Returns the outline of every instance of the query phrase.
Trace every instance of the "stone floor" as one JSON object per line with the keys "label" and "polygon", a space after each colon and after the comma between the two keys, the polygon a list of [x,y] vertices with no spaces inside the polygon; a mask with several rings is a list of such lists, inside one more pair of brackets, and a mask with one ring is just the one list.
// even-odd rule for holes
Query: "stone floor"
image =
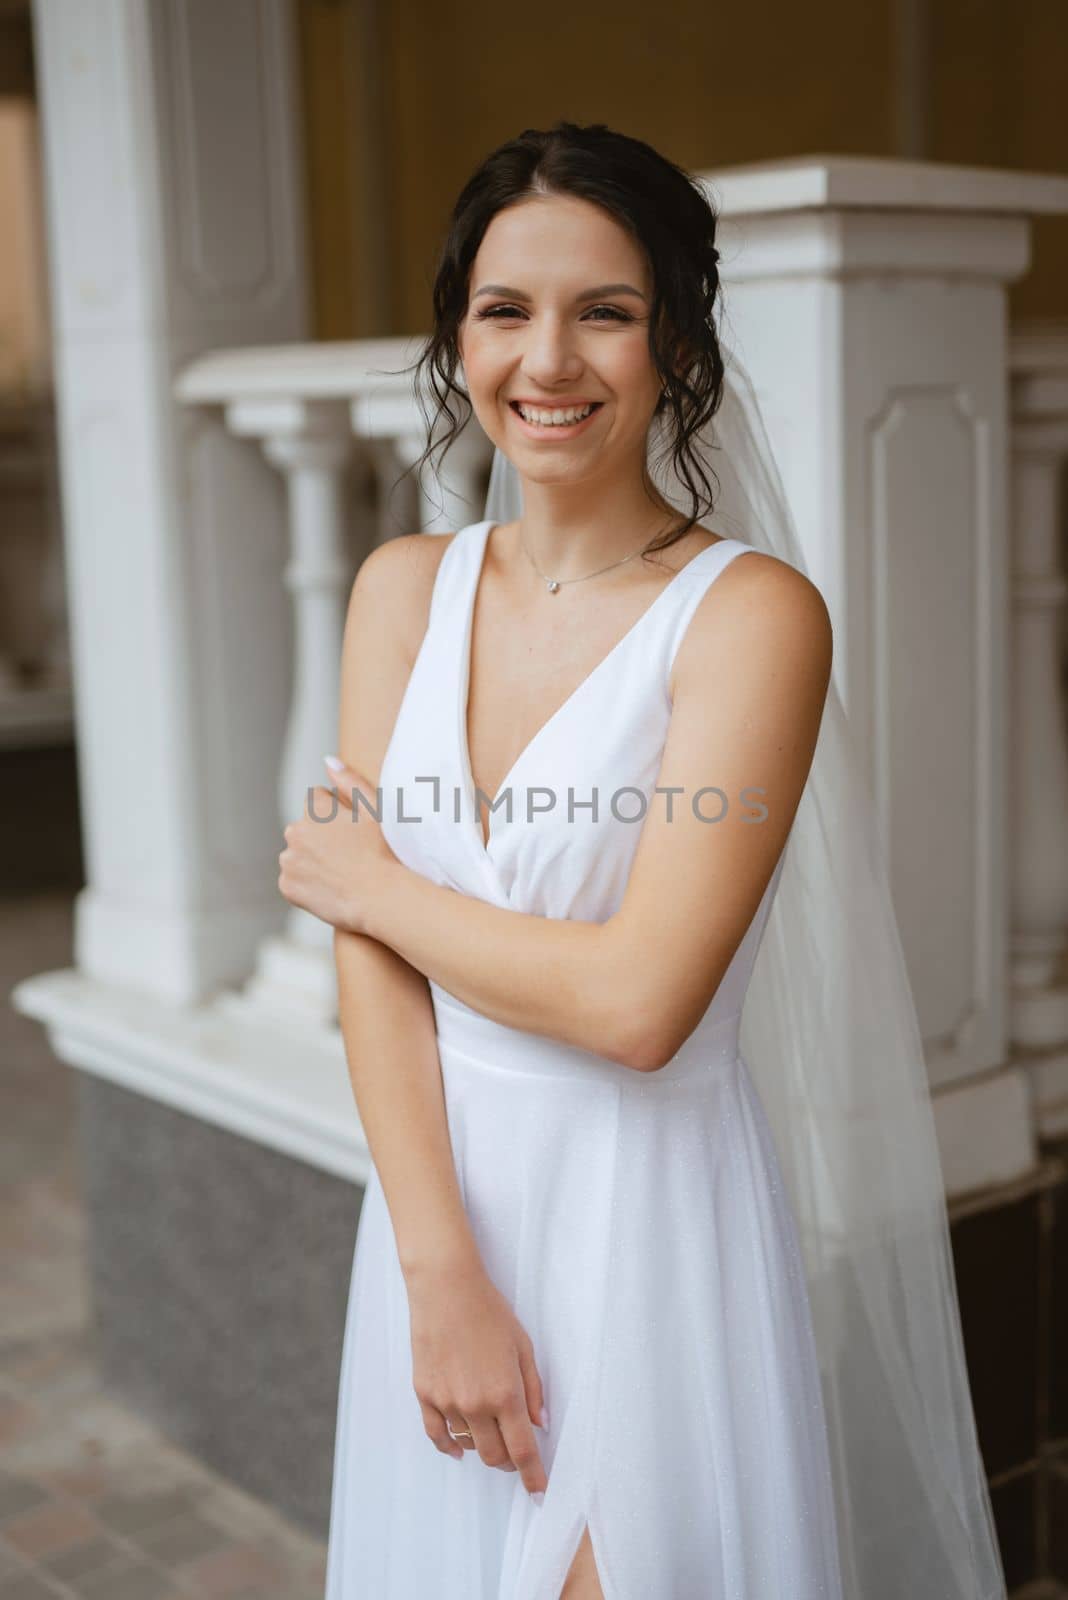
{"label": "stone floor", "polygon": [[203,1467],[103,1390],[93,1365],[76,1142],[77,1088],[74,1073],[56,1063],[40,1026],[20,1016],[5,1002],[12,987],[25,974],[70,964],[71,908],[69,893],[56,892],[0,901],[0,1518],[0,1600],[48,1600],[48,1596],[91,1600],[322,1600],[326,1554],[320,1544]]}

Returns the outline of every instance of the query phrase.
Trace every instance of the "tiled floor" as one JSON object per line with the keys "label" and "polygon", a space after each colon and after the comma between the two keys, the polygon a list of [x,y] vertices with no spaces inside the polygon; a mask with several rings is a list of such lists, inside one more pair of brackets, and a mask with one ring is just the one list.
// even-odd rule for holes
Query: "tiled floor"
{"label": "tiled floor", "polygon": [[76,1149],[76,1084],[73,1072],[56,1064],[41,1028],[11,1010],[6,997],[21,975],[70,964],[70,897],[54,894],[0,904],[0,1600],[48,1600],[48,1596],[90,1600],[322,1600],[325,1560],[322,1545],[205,1469],[101,1389],[92,1362]]}

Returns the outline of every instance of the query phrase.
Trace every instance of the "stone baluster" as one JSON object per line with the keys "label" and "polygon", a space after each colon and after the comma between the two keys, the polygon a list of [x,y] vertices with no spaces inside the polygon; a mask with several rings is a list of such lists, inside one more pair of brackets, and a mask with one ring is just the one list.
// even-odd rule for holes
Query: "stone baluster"
{"label": "stone baluster", "polygon": [[[226,408],[227,424],[234,435],[260,439],[267,460],[283,474],[288,492],[290,547],[283,577],[292,602],[293,632],[292,691],[279,771],[279,852],[285,824],[305,813],[309,788],[330,783],[322,758],[336,747],[339,704],[339,666],[346,609],[354,573],[347,513],[347,479],[355,448],[345,403],[283,400],[235,402]],[[332,948],[333,928],[299,907],[289,907],[282,932],[262,940],[254,974],[230,1005],[306,1025],[310,1021],[328,1025],[337,1013]]]}

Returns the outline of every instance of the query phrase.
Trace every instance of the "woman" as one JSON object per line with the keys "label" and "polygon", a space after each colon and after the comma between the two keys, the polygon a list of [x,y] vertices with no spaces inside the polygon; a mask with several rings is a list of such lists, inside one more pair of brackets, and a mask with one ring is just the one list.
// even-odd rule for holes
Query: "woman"
{"label": "woman", "polygon": [[[741,1009],[815,751],[830,678],[832,633],[821,594],[799,570],[697,520],[715,502],[693,442],[718,409],[725,371],[713,317],[719,289],[714,214],[699,187],[644,143],[564,123],[494,151],[459,196],[434,292],[436,327],[425,354],[446,407],[459,361],[477,419],[522,480],[522,516],[389,542],[363,563],[352,591],[342,666],[340,812],[327,827],[306,818],[286,829],[281,892],[335,925],[341,1020],[356,1098],[375,1164],[361,1210],[341,1382],[327,1600],[489,1600],[836,1597],[843,1594],[827,1428],[801,1249],[769,1124],[738,1042]],[[649,430],[665,420],[691,514],[680,514],[648,473]],[[363,803],[382,786],[382,828]]]}

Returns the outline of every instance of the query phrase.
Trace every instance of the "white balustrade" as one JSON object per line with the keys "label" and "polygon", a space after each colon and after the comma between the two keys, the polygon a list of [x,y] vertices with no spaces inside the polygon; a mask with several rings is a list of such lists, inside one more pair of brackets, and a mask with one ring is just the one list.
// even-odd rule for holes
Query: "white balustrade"
{"label": "white balustrade", "polygon": [[[185,11],[86,0],[73,21],[63,0],[39,0],[36,14],[46,138],[64,498],[89,884],[78,901],[76,966],[22,983],[14,1003],[45,1022],[62,1059],[337,1173],[361,1180],[369,1168],[337,1030],[329,931],[286,906],[276,890],[281,833],[336,742],[341,634],[349,585],[367,551],[396,534],[457,527],[481,515],[490,447],[473,417],[449,451],[418,472],[427,422],[412,385],[419,338],[306,344],[290,7],[272,0],[225,32],[226,61],[217,61]],[[906,163],[813,159],[703,175],[722,207],[723,261],[733,327],[761,393],[814,576],[828,596],[836,626],[836,672],[869,760],[936,1085],[944,1086],[941,1132],[950,1191],[1020,1174],[1033,1158],[1026,1071],[1007,1058],[1008,816],[999,774],[1007,718],[998,688],[1010,657],[1007,283],[1027,269],[1031,214],[1068,211],[1068,182],[1044,175],[982,172]],[[1016,895],[1012,1030],[1032,1042],[1052,991],[1063,916],[1031,890]],[[1043,729],[1054,726],[1049,604],[1017,664]],[[1041,502],[1034,431],[1019,496]],[[918,771],[952,813],[916,807]],[[1047,529],[1032,574],[1048,585]],[[1055,846],[1049,813],[1027,815]],[[934,871],[912,870],[924,845]],[[156,77],[182,73],[180,94]]]}
{"label": "white balustrade", "polygon": [[[279,771],[280,837],[285,822],[304,813],[308,788],[330,782],[322,758],[336,746],[341,645],[348,596],[358,562],[371,545],[398,532],[426,532],[471,521],[483,503],[492,447],[473,417],[450,450],[432,489],[411,471],[422,453],[425,424],[407,368],[413,357],[412,341],[398,340],[213,354],[194,362],[178,382],[177,394],[188,405],[220,407],[231,434],[256,442],[286,481],[291,555],[283,576],[293,604],[292,690]],[[331,928],[301,909],[289,908],[283,931],[261,941],[254,974],[240,992],[220,996],[218,1005],[232,1015],[286,1022],[303,1031],[310,1024],[331,1028],[337,1013]],[[346,477],[354,458],[366,462],[380,501],[357,530],[354,555]],[[395,527],[397,492],[424,519],[406,529]]]}

